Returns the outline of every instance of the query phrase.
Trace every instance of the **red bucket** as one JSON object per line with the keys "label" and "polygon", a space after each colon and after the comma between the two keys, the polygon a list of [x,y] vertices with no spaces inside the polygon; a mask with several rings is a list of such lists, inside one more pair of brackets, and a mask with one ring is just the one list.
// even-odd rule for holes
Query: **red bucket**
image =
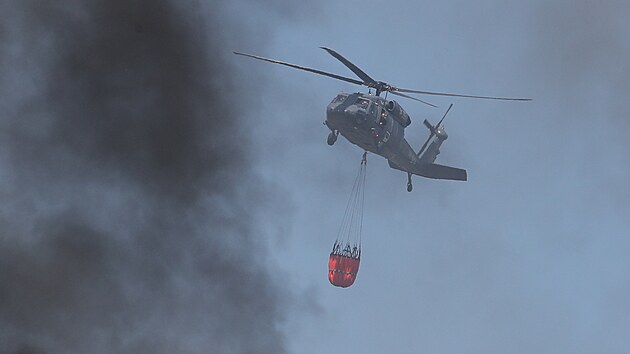
{"label": "red bucket", "polygon": [[351,286],[355,281],[359,268],[360,259],[342,255],[331,253],[329,259],[329,266],[328,277],[331,284],[335,286],[345,288]]}

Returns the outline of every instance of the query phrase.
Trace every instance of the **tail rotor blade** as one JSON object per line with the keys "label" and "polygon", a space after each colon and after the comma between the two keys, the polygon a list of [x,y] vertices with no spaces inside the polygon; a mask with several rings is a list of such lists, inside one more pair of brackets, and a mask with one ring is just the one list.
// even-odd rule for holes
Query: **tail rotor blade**
{"label": "tail rotor blade", "polygon": [[417,154],[418,157],[420,157],[426,148],[431,139],[434,135],[434,134],[435,133],[431,132],[428,138],[423,145]]}
{"label": "tail rotor blade", "polygon": [[432,134],[435,130],[435,127],[432,125],[430,123],[426,118],[423,122],[423,123],[431,132]]}
{"label": "tail rotor blade", "polygon": [[449,112],[453,105],[454,104],[450,104],[449,108],[447,110],[441,120],[437,123],[435,127],[438,128],[442,123],[446,116]]}
{"label": "tail rotor blade", "polygon": [[420,150],[418,151],[417,156],[420,157],[426,148],[428,144],[433,137],[436,133],[435,127],[431,125],[429,121],[426,118],[423,122],[423,123],[430,131],[430,135],[422,146]]}

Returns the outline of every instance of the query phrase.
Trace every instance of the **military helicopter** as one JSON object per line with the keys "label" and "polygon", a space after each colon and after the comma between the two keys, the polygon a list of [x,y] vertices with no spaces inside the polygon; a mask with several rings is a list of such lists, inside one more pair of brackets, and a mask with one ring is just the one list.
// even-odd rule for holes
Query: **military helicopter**
{"label": "military helicopter", "polygon": [[[375,80],[351,62],[330,48],[320,47],[349,68],[360,80],[354,79],[307,67],[245,53],[234,52],[234,54],[302,70],[370,88],[368,93],[339,93],[327,107],[325,124],[330,130],[327,140],[328,145],[333,145],[340,134],[353,144],[387,159],[390,167],[407,173],[407,192],[413,191],[412,175],[435,179],[467,181],[467,170],[436,164],[435,160],[440,153],[440,147],[448,137],[442,123],[452,107],[452,103],[436,126],[425,119],[423,123],[428,128],[430,133],[428,138],[416,154],[404,137],[404,131],[411,123],[410,117],[398,102],[380,97],[383,92],[418,101],[436,108],[433,104],[408,95],[405,93],[497,100],[528,101],[532,99],[482,96],[424,91],[399,88],[384,82]],[[376,95],[370,94],[373,88]]]}

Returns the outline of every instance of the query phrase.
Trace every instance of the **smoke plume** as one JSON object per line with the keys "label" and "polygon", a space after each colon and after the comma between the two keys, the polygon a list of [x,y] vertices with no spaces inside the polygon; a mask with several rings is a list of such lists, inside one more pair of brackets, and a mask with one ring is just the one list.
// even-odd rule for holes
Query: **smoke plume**
{"label": "smoke plume", "polygon": [[284,353],[283,337],[277,328],[283,317],[278,288],[263,265],[265,248],[256,238],[255,209],[261,206],[248,203],[248,138],[238,124],[243,109],[232,100],[239,93],[224,60],[222,34],[230,30],[219,26],[219,14],[194,2],[156,1],[29,1],[0,5],[4,17],[0,29],[0,198],[0,344],[8,353],[202,353]]}

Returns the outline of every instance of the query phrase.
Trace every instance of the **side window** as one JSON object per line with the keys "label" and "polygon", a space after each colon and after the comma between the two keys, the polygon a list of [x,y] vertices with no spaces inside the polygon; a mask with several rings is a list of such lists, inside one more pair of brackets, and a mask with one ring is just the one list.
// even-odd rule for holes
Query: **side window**
{"label": "side window", "polygon": [[388,112],[386,109],[381,109],[381,112],[379,117],[377,117],[377,121],[379,124],[379,125],[383,126],[387,124],[387,120]]}

